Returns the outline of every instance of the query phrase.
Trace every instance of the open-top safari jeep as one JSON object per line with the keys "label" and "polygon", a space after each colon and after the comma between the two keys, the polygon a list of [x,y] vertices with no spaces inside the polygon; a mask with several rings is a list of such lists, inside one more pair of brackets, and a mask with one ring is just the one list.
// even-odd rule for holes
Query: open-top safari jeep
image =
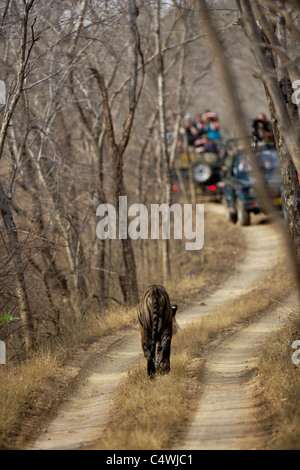
{"label": "open-top safari jeep", "polygon": [[200,188],[206,193],[218,199],[221,195],[220,189],[218,187],[218,182],[220,181],[221,169],[221,162],[219,156],[214,153],[195,153],[193,148],[189,148],[188,154],[185,152],[177,152],[175,157],[174,166],[174,173],[176,178],[176,172],[180,171],[181,175],[184,180],[188,180],[189,176],[189,169],[198,188]]}

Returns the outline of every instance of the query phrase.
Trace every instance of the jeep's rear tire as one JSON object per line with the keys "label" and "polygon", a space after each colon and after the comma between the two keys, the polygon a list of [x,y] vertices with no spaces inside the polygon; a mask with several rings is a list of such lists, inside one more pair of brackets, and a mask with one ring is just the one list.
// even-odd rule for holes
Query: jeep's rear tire
{"label": "jeep's rear tire", "polygon": [[198,162],[193,165],[193,177],[196,182],[201,183],[206,183],[212,177],[213,171],[212,167],[207,163],[205,162]]}
{"label": "jeep's rear tire", "polygon": [[249,226],[250,224],[250,212],[244,209],[243,204],[241,200],[238,200],[237,203],[237,219],[240,226]]}
{"label": "jeep's rear tire", "polygon": [[229,208],[226,202],[225,203],[225,215],[228,222],[235,224],[237,221],[237,213]]}

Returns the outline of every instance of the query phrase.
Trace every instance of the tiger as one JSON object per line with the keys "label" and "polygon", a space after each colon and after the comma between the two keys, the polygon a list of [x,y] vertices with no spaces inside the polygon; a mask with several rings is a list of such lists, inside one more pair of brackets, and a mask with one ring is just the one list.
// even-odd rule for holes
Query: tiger
{"label": "tiger", "polygon": [[141,334],[141,344],[143,353],[147,361],[147,372],[150,377],[156,373],[165,374],[169,373],[170,369],[170,359],[172,335],[178,331],[178,326],[175,317],[178,307],[176,304],[171,307],[169,296],[165,288],[156,284],[148,287],[144,292],[138,305],[137,311]]}

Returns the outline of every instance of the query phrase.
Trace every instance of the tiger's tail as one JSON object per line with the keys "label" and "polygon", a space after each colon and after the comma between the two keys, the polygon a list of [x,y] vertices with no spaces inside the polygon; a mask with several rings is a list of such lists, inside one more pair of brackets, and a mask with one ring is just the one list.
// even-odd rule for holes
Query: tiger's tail
{"label": "tiger's tail", "polygon": [[152,359],[153,358],[155,357],[156,349],[156,345],[158,337],[158,330],[159,314],[160,310],[159,297],[159,293],[157,289],[156,289],[153,294],[152,299],[152,317],[153,321],[152,332],[151,355]]}

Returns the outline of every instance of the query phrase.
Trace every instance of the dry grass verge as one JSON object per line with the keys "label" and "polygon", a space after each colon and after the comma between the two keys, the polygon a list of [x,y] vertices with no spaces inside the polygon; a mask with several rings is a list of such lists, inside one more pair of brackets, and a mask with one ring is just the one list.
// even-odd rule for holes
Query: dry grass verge
{"label": "dry grass verge", "polygon": [[292,355],[295,350],[291,348],[293,341],[300,339],[300,318],[299,311],[293,311],[285,327],[270,336],[266,345],[263,349],[260,357],[259,368],[267,399],[267,419],[271,426],[272,432],[272,437],[265,444],[265,449],[280,450],[300,450],[300,444],[300,369],[299,365],[295,365],[292,360]]}
{"label": "dry grass verge", "polygon": [[23,363],[21,367],[18,365],[7,367],[2,366],[1,370],[0,393],[0,441],[9,443],[9,437],[16,427],[22,415],[34,408],[35,392],[39,385],[56,370],[59,364],[59,360],[51,355],[44,355],[40,356],[35,356]]}

